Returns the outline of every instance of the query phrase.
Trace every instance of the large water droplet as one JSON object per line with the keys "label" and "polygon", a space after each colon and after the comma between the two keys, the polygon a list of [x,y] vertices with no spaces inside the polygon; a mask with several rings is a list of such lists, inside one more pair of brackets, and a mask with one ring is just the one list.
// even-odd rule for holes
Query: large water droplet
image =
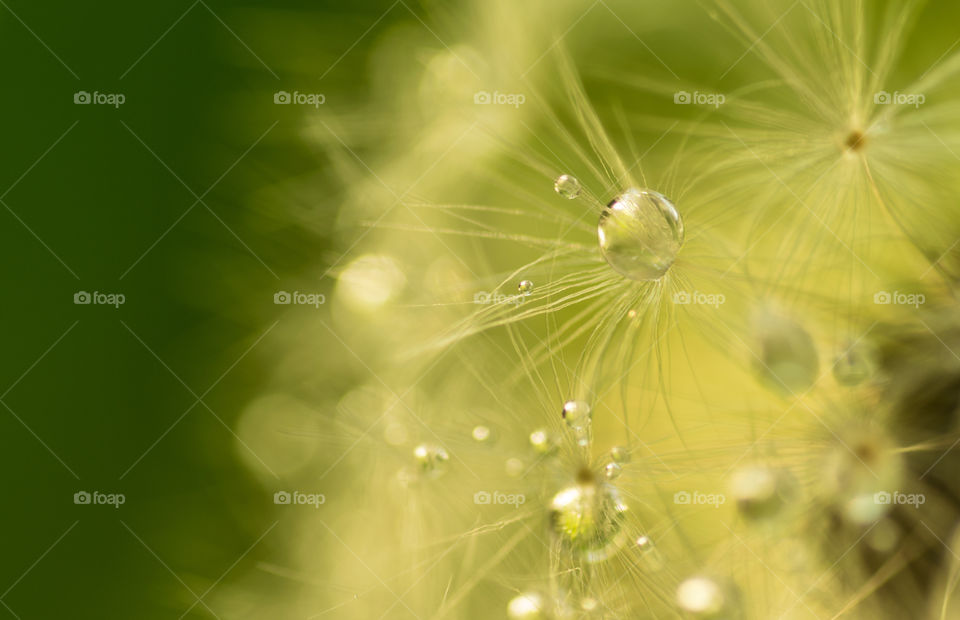
{"label": "large water droplet", "polygon": [[595,480],[589,472],[584,472],[578,482],[559,491],[551,500],[550,509],[551,522],[554,529],[564,542],[569,544],[589,562],[598,562],[606,559],[615,553],[623,543],[624,537],[623,527],[628,507],[621,501],[618,490],[612,485]]}
{"label": "large water droplet", "polygon": [[601,253],[612,268],[622,275],[633,280],[646,281],[659,279],[673,263],[684,240],[684,227],[678,211],[669,199],[655,191],[630,188],[608,204],[600,216],[598,234]]}
{"label": "large water droplet", "polygon": [[561,197],[572,200],[578,197],[581,191],[581,184],[578,179],[570,175],[565,174],[558,176],[555,182],[554,189]]}
{"label": "large water droplet", "polygon": [[532,281],[528,280],[522,280],[518,285],[518,292],[522,295],[528,295],[532,292],[534,285]]}

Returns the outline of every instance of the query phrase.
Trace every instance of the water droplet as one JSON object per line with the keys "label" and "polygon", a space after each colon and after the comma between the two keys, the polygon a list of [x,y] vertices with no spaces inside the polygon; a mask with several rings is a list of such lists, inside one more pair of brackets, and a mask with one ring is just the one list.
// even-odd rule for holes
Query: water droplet
{"label": "water droplet", "polygon": [[449,456],[445,449],[439,446],[427,444],[420,444],[415,448],[413,453],[415,459],[419,465],[422,473],[433,478],[440,476],[445,472],[447,464],[449,460]]}
{"label": "water droplet", "polygon": [[640,557],[640,560],[644,567],[653,571],[657,571],[663,568],[664,564],[662,556],[653,541],[647,535],[641,535],[635,541],[635,546]]}
{"label": "water droplet", "polygon": [[624,537],[623,526],[628,507],[622,502],[616,488],[608,483],[596,481],[590,472],[584,472],[578,482],[561,490],[552,498],[550,506],[550,518],[554,530],[564,542],[569,544],[589,562],[599,562],[613,555],[623,543]]}
{"label": "water droplet", "polygon": [[511,599],[507,607],[508,617],[512,620],[534,620],[546,618],[547,605],[542,595],[535,592],[524,592]]}
{"label": "water droplet", "polygon": [[530,434],[529,439],[531,445],[535,452],[539,454],[549,454],[556,450],[559,446],[559,442],[558,438],[549,432],[543,429],[537,429]]}
{"label": "water droplet", "polygon": [[630,455],[628,450],[622,446],[616,446],[610,449],[610,458],[614,463],[623,464],[630,462]]}
{"label": "water droplet", "polygon": [[598,228],[599,245],[603,256],[613,269],[622,275],[633,280],[646,281],[659,279],[673,263],[684,240],[684,229],[680,215],[671,201],[655,191],[630,188],[608,204],[600,216]]}
{"label": "water droplet", "polygon": [[731,475],[730,488],[739,510],[747,517],[758,519],[772,516],[778,513],[789,499],[792,488],[785,473],[761,466],[748,466],[737,470]]}
{"label": "water droplet", "polygon": [[837,383],[846,386],[855,386],[872,376],[876,369],[876,353],[871,344],[865,342],[861,342],[853,345],[839,354],[833,367],[833,374]]}
{"label": "water droplet", "polygon": [[710,617],[719,614],[724,608],[726,601],[723,589],[712,579],[705,577],[691,577],[682,582],[677,589],[677,602],[681,609],[698,617]]}
{"label": "water droplet", "polygon": [[534,285],[532,281],[528,280],[522,280],[518,285],[518,291],[520,294],[525,296],[531,293]]}
{"label": "water droplet", "polygon": [[755,362],[755,369],[770,388],[788,395],[800,395],[812,386],[819,374],[819,358],[811,335],[804,327],[790,319],[762,311],[756,315],[754,322],[759,342],[760,359]]}
{"label": "water droplet", "polygon": [[472,431],[472,435],[473,439],[477,441],[482,443],[488,441],[491,437],[492,433],[488,426],[481,425],[477,425]]}
{"label": "water droplet", "polygon": [[505,465],[505,470],[508,476],[515,478],[521,476],[525,468],[523,461],[517,458],[513,457],[506,460]]}
{"label": "water droplet", "polygon": [[636,317],[638,313],[635,309],[630,309],[627,314],[628,318],[632,319]]}
{"label": "water droplet", "polygon": [[617,478],[621,475],[622,471],[622,467],[619,463],[611,462],[604,467],[604,474],[606,478],[612,480]]}
{"label": "water droplet", "polygon": [[570,427],[576,430],[588,428],[591,422],[592,412],[590,405],[583,401],[570,400],[564,404],[562,412],[562,417]]}
{"label": "water droplet", "polygon": [[578,179],[570,175],[562,174],[555,181],[554,188],[557,194],[566,199],[574,199],[578,197],[581,191],[581,184]]}

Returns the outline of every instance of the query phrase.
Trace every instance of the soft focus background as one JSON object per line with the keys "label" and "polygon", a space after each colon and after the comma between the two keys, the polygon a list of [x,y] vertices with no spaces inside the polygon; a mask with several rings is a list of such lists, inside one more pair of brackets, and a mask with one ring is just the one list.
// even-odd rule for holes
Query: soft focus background
{"label": "soft focus background", "polygon": [[[0,614],[15,618],[102,618],[417,617],[376,588],[379,576],[339,540],[350,521],[391,522],[389,508],[378,511],[363,467],[333,468],[359,438],[365,418],[341,419],[371,379],[370,367],[388,367],[391,316],[376,312],[380,291],[347,291],[354,305],[277,306],[276,293],[297,291],[333,300],[337,278],[363,248],[378,242],[389,254],[443,252],[437,240],[412,234],[378,237],[367,224],[401,196],[483,196],[500,202],[519,181],[485,185],[515,172],[509,159],[492,159],[489,143],[465,131],[475,126],[511,138],[543,122],[532,105],[524,114],[463,118],[476,90],[513,91],[523,78],[536,79],[549,100],[551,51],[560,35],[609,131],[623,121],[664,178],[684,132],[666,135],[656,116],[683,115],[668,98],[641,94],[630,81],[717,86],[718,74],[700,61],[707,55],[726,67],[745,54],[748,45],[718,27],[697,2],[540,2],[509,13],[500,2],[258,2],[72,3],[1,0],[0,53],[4,59],[3,144],[0,154],[0,245],[3,249],[4,351],[0,365],[3,515],[0,555]],[[924,9],[899,70],[912,77],[955,44],[960,7],[942,0]],[[294,489],[344,500],[339,508],[329,501],[303,523],[304,507],[276,505],[273,493]],[[729,91],[752,84],[759,61],[747,54],[722,84]],[[386,288],[400,279],[428,287],[425,274],[393,274],[391,264],[371,268]],[[124,496],[122,506],[75,504],[77,492]],[[122,306],[73,303],[80,291],[123,296]],[[122,105],[74,103],[78,92],[123,95]],[[279,91],[323,96],[322,105],[274,103]],[[530,257],[494,253],[495,273]],[[437,418],[455,417],[459,410],[443,411],[437,379],[431,405]],[[500,617],[507,595],[497,590],[494,611],[475,617]],[[356,458],[377,459],[381,453],[365,445]],[[430,573],[439,598],[446,580]],[[520,148],[548,149],[527,137]],[[457,251],[467,258],[475,247],[465,242]],[[356,596],[369,601],[364,608],[348,606]],[[757,12],[759,31],[771,21]],[[389,553],[390,535],[376,540]]]}

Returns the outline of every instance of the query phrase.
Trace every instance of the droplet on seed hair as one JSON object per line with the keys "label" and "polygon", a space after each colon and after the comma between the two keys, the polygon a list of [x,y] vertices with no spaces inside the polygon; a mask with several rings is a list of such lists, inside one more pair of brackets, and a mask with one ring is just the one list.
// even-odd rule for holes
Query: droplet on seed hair
{"label": "droplet on seed hair", "polygon": [[578,197],[582,189],[580,181],[576,178],[570,175],[562,174],[555,181],[554,188],[557,194],[566,199],[571,200]]}
{"label": "droplet on seed hair", "polygon": [[656,280],[663,276],[675,260],[684,240],[684,229],[681,217],[673,203],[660,193],[651,190],[630,188],[608,204],[601,214],[598,226],[598,236],[601,254],[614,270],[631,280],[646,281]]}

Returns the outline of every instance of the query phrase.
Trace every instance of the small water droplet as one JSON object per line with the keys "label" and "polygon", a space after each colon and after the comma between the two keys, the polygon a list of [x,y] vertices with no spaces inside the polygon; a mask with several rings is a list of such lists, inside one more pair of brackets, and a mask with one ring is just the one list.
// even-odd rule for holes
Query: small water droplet
{"label": "small water droplet", "polygon": [[606,478],[612,480],[617,478],[621,475],[622,471],[622,467],[620,464],[613,462],[607,464],[604,468],[604,474]]}
{"label": "small water droplet", "polygon": [[635,541],[635,546],[639,555],[640,561],[644,567],[650,570],[655,571],[662,569],[664,565],[662,556],[653,541],[647,535],[640,535]]}
{"label": "small water droplet", "polygon": [[762,466],[747,466],[737,470],[731,475],[730,484],[731,493],[741,513],[750,518],[759,519],[773,516],[779,512],[790,498],[792,488],[785,473]]}
{"label": "small water droplet", "polygon": [[472,435],[473,439],[477,441],[482,443],[488,441],[491,437],[492,433],[489,427],[482,425],[477,425],[472,431]]}
{"label": "small water droplet", "polygon": [[520,294],[525,296],[530,294],[532,292],[534,285],[532,281],[528,280],[522,280],[518,285],[518,291]]}
{"label": "small water droplet", "polygon": [[628,450],[622,446],[616,446],[610,449],[610,458],[615,463],[624,464],[630,462],[630,455]]}
{"label": "small water droplet", "polygon": [[870,344],[865,342],[860,342],[849,347],[838,355],[833,368],[833,374],[837,383],[846,386],[855,386],[870,378],[876,370],[876,352]]}
{"label": "small water droplet", "polygon": [[544,429],[537,429],[530,434],[529,439],[531,445],[535,452],[539,454],[548,454],[554,452],[559,446],[559,441],[556,436]]}
{"label": "small water droplet", "polygon": [[628,278],[640,281],[658,280],[673,263],[684,241],[684,229],[681,217],[672,202],[664,196],[655,191],[630,188],[608,204],[601,214],[598,227],[598,238],[602,255],[614,270]]}
{"label": "small water droplet", "polygon": [[677,602],[681,609],[698,617],[704,618],[715,616],[722,611],[726,603],[726,598],[722,587],[713,580],[706,577],[691,577],[682,582],[677,589]]}
{"label": "small water droplet", "polygon": [[575,430],[588,428],[591,422],[592,412],[590,405],[583,401],[570,400],[564,404],[562,412],[562,417],[568,425]]}
{"label": "small water droplet", "polygon": [[505,461],[505,471],[508,476],[516,478],[520,476],[524,472],[525,466],[522,460],[512,457]]}
{"label": "small water droplet", "polygon": [[439,446],[428,444],[420,444],[415,448],[413,453],[416,461],[419,465],[422,473],[430,477],[438,477],[444,473],[449,460],[449,456],[446,450]]}
{"label": "small water droplet", "polygon": [[507,609],[508,617],[512,620],[535,620],[546,618],[547,606],[543,596],[536,592],[523,592],[509,601]]}
{"label": "small water droplet", "polygon": [[819,362],[818,355],[813,339],[808,331],[798,323],[790,319],[761,310],[755,317],[754,323],[759,344],[760,359],[755,361],[755,370],[769,387],[787,395],[801,395],[813,385],[819,375]]}
{"label": "small water droplet", "polygon": [[578,197],[581,191],[581,184],[578,179],[570,175],[562,174],[555,181],[554,188],[557,194],[566,199],[574,199]]}

